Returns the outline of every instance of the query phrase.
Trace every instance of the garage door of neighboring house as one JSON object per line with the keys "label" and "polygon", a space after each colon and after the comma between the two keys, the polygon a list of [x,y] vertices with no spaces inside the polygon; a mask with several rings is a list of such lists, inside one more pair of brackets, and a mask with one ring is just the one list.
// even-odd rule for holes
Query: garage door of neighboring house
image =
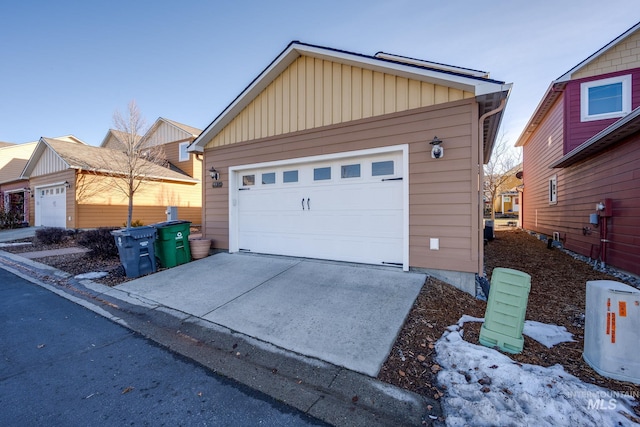
{"label": "garage door of neighboring house", "polygon": [[398,265],[407,268],[406,231],[406,201],[405,152],[396,150],[391,152],[370,152],[366,154],[317,157],[255,166],[233,171],[233,181],[231,192],[231,250],[376,264]]}
{"label": "garage door of neighboring house", "polygon": [[35,212],[36,226],[61,227],[66,229],[66,203],[65,184],[36,188],[35,201]]}

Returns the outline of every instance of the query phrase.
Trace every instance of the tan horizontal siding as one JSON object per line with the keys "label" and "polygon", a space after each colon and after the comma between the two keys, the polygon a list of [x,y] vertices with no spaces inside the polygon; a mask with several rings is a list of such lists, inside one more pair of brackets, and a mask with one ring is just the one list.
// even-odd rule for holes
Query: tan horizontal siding
{"label": "tan horizontal siding", "polygon": [[[78,214],[80,219],[77,228],[122,227],[126,224],[127,216],[127,206],[119,205],[78,205]],[[162,222],[166,221],[166,207],[160,206],[147,206],[135,205],[133,211],[133,222],[139,221],[146,225]],[[201,208],[194,208],[178,207],[178,219],[189,221],[195,225],[201,223]]]}
{"label": "tan horizontal siding", "polygon": [[[378,117],[358,120],[292,134],[265,138],[255,141],[208,148],[205,152],[205,170],[213,166],[221,172],[222,188],[212,188],[209,182],[204,186],[206,204],[204,208],[204,232],[207,237],[214,239],[216,248],[227,249],[229,240],[228,223],[228,167],[234,166],[404,144],[409,144],[409,170],[404,173],[409,180],[410,266],[417,267],[472,272],[477,272],[481,255],[478,248],[479,233],[478,178],[471,170],[477,171],[479,152],[470,148],[477,144],[477,105],[474,100],[460,100],[454,102],[392,113]],[[431,159],[429,141],[436,135],[444,141],[445,155],[442,159]],[[440,251],[430,251],[429,238],[440,238]]]}
{"label": "tan horizontal siding", "polygon": [[217,135],[207,143],[206,148],[226,145],[347,122],[355,120],[475,97],[472,93],[356,67],[303,56],[299,58],[284,71]]}

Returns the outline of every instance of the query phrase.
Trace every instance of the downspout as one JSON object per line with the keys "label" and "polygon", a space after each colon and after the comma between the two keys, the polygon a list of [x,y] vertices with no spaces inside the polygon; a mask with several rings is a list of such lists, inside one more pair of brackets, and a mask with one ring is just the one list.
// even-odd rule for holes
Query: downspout
{"label": "downspout", "polygon": [[490,116],[500,113],[506,106],[506,98],[503,98],[497,108],[483,114],[478,121],[479,143],[478,186],[478,192],[479,227],[479,241],[478,274],[479,277],[484,276],[484,264],[483,266],[484,250],[483,216],[484,204],[482,187],[483,189],[483,181],[484,173],[483,169],[484,151],[484,134],[483,130],[484,122]]}

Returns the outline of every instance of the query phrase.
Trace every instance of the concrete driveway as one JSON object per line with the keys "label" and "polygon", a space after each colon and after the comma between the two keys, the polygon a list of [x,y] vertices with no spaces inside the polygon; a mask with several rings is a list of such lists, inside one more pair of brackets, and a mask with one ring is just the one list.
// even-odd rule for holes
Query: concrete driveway
{"label": "concrete driveway", "polygon": [[297,353],[313,357],[375,377],[386,359],[412,305],[426,279],[426,275],[389,268],[283,257],[221,253],[119,285],[116,289],[144,298]]}

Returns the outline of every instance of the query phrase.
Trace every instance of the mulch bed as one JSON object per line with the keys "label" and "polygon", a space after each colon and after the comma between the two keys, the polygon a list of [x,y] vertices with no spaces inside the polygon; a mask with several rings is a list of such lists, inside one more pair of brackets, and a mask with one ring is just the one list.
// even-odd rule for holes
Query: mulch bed
{"label": "mulch bed", "polygon": [[[557,248],[548,249],[545,243],[521,230],[509,229],[496,232],[496,239],[485,245],[485,265],[489,280],[494,267],[513,268],[530,274],[532,285],[528,301],[526,319],[563,326],[573,334],[575,342],[558,344],[550,349],[526,336],[523,353],[509,356],[516,362],[547,366],[560,364],[570,373],[584,381],[615,391],[640,395],[640,386],[603,377],[590,368],[582,358],[584,334],[584,316],[587,280],[620,280],[596,270],[584,262],[575,259]],[[444,391],[438,385],[436,377],[440,368],[436,362],[434,346],[447,327],[454,324],[465,314],[476,317],[483,317],[487,303],[430,276],[418,296],[392,349],[378,376],[380,380],[434,399],[442,398]],[[118,258],[94,258],[85,253],[44,258],[35,260],[75,275],[93,271],[108,271],[109,276],[94,281],[111,286],[127,281]],[[28,239],[33,245],[2,248],[2,250],[15,253],[77,246],[76,237],[71,235],[60,245],[44,245],[35,239]],[[464,339],[476,345],[478,341],[481,323],[466,323],[464,329]],[[636,414],[640,415],[640,406],[635,406]]]}
{"label": "mulch bed", "polygon": [[[620,280],[595,270],[589,265],[570,256],[557,248],[548,249],[545,243],[523,231],[514,229],[506,231],[496,231],[496,239],[485,246],[485,265],[489,278],[494,267],[513,268],[530,274],[532,283],[525,319],[563,326],[573,334],[575,342],[561,343],[550,349],[526,336],[523,353],[516,355],[507,355],[517,362],[545,366],[560,364],[570,373],[584,381],[615,391],[640,395],[640,386],[603,377],[596,373],[582,358],[584,339],[584,316],[586,293],[586,282],[592,280]],[[440,369],[435,360],[434,342],[441,337],[447,326],[455,324],[463,314],[484,318],[486,303],[436,279],[428,278],[415,303],[378,377],[384,381],[435,399],[442,397],[444,391],[438,386],[436,376]],[[464,340],[475,344],[479,344],[480,323],[466,323],[464,327]],[[640,406],[635,406],[636,414],[640,415]]]}

